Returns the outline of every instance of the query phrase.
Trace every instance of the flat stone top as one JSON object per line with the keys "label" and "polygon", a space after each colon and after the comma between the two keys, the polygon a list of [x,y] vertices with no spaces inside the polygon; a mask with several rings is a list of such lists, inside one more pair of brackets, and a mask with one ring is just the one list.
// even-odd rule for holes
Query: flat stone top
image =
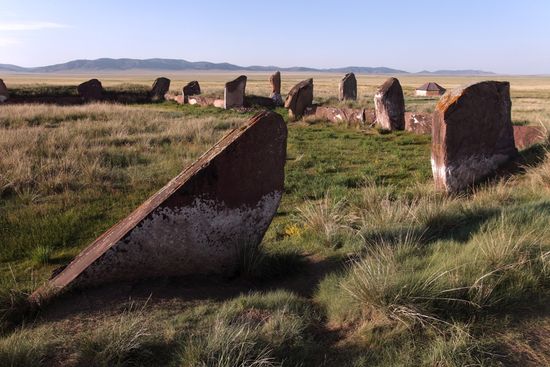
{"label": "flat stone top", "polygon": [[467,97],[470,95],[478,93],[483,93],[489,89],[491,89],[495,87],[500,88],[505,88],[509,89],[510,84],[509,82],[491,81],[484,81],[482,82],[476,82],[458,87],[447,91],[440,99],[437,104],[435,110],[442,113],[452,112],[456,106],[457,101],[462,97]]}
{"label": "flat stone top", "polygon": [[311,78],[300,82],[293,87],[289,93],[291,95],[296,93],[297,92],[301,89],[306,88],[313,86],[313,79]]}
{"label": "flat stone top", "polygon": [[401,87],[398,79],[394,78],[395,77],[390,77],[379,87],[377,93],[384,94],[393,87],[396,86],[397,86]]}
{"label": "flat stone top", "polygon": [[92,79],[82,83],[78,86],[79,88],[84,87],[82,88],[89,87],[98,88],[102,88],[102,86],[101,82],[97,79]]}
{"label": "flat stone top", "polygon": [[[285,163],[287,129],[284,121],[280,115],[269,110],[255,115],[242,126],[233,130],[221,139],[196,161],[184,170],[160,190],[142,204],[128,216],[105,232],[83,251],[60,273],[51,280],[48,285],[37,290],[31,297],[35,302],[49,297],[51,293],[68,285],[108,250],[122,240],[137,226],[160,206],[167,207],[180,207],[192,204],[197,197],[207,200],[215,200],[223,202],[226,208],[237,208],[257,205],[257,199],[274,190],[284,191],[284,170],[265,169],[249,173],[256,178],[249,180],[243,179],[241,170],[248,171],[252,168],[244,165],[238,169],[224,164],[233,151],[238,150],[239,138],[245,138],[246,149],[250,149],[252,154],[261,148],[254,145],[260,145],[265,148],[261,158],[265,160],[281,162],[283,168]],[[256,160],[250,160],[254,164],[258,164]],[[223,159],[216,164],[218,157]],[[270,147],[266,142],[273,142]]]}
{"label": "flat stone top", "polygon": [[230,92],[232,92],[236,90],[241,84],[242,83],[246,83],[247,79],[248,78],[244,75],[242,75],[237,78],[233,80],[228,82],[225,84],[225,88]]}

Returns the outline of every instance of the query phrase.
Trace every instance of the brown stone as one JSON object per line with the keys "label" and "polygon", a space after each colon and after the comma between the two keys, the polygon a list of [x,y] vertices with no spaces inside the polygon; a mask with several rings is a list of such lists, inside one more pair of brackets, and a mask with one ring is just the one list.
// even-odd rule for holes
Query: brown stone
{"label": "brown stone", "polygon": [[184,95],[184,101],[186,102],[188,101],[188,97],[191,96],[200,95],[201,91],[200,86],[198,81],[191,81],[183,87],[182,92],[183,97]]}
{"label": "brown stone", "polygon": [[478,181],[495,173],[499,167],[513,158],[517,156],[511,119],[511,102],[508,82],[485,81],[448,91],[438,102],[434,114],[432,132],[432,169],[436,187],[451,192],[457,192],[467,188]]}
{"label": "brown stone", "polygon": [[227,109],[235,107],[242,107],[244,106],[247,77],[242,75],[235,79],[235,80],[225,83],[224,96],[224,108]]}
{"label": "brown stone", "polygon": [[329,121],[333,123],[343,123],[349,125],[355,125],[360,126],[364,125],[365,121],[365,115],[366,109],[339,108],[318,106],[314,105],[306,108],[304,115],[305,117]]}
{"label": "brown stone", "polygon": [[513,126],[514,138],[515,144],[517,149],[522,150],[534,145],[539,144],[543,144],[548,142],[548,132],[545,128],[537,126]]}
{"label": "brown stone", "polygon": [[344,77],[339,84],[339,101],[350,100],[357,100],[357,82],[354,73],[347,73]]}
{"label": "brown stone", "polygon": [[405,112],[405,130],[417,134],[425,134],[429,135],[432,131],[432,125],[433,115],[426,113],[419,113]]}
{"label": "brown stone", "polygon": [[0,81],[0,103],[2,103],[8,100],[9,96],[9,93],[7,88],[3,80],[1,78]]}
{"label": "brown stone", "polygon": [[157,78],[154,82],[150,93],[152,101],[156,101],[163,100],[165,95],[169,90],[170,86],[170,79],[163,77],[159,77],[161,78]]}
{"label": "brown stone", "polygon": [[260,243],[275,214],[284,190],[284,167],[286,159],[287,127],[281,116],[273,112],[263,112],[254,116],[242,126],[230,132],[203,155],[123,220],[108,230],[77,256],[67,267],[52,278],[48,284],[35,292],[31,298],[39,302],[62,290],[92,286],[115,282],[170,276],[180,276],[202,274],[234,275],[243,252],[249,246],[255,246]]}
{"label": "brown stone", "polygon": [[387,79],[385,83],[379,87],[377,92],[374,97],[377,124],[384,129],[389,130],[403,130],[405,126],[404,114],[405,110],[403,91],[398,79],[392,77],[392,78]]}
{"label": "brown stone", "polygon": [[313,98],[313,79],[308,79],[299,83],[292,88],[287,96],[284,104],[285,108],[289,109],[289,116],[290,120],[295,120],[301,118],[304,114],[306,107],[312,106]]}
{"label": "brown stone", "polygon": [[92,79],[88,81],[81,84],[77,87],[78,92],[81,97],[87,100],[101,100],[103,96],[103,90],[101,82],[97,79]]}
{"label": "brown stone", "polygon": [[276,107],[277,106],[283,106],[284,104],[281,94],[281,75],[279,71],[277,71],[277,72],[270,76],[270,82],[272,89],[272,93],[271,91],[270,97],[273,101]]}

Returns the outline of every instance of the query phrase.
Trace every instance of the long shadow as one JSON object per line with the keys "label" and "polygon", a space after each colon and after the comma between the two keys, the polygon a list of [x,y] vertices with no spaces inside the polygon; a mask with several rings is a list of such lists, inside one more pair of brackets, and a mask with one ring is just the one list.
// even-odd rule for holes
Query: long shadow
{"label": "long shadow", "polygon": [[[284,267],[279,268],[283,272],[278,274],[273,272],[264,278],[254,278],[239,276],[232,279],[212,276],[190,276],[174,278],[162,278],[130,282],[121,282],[79,290],[73,290],[55,297],[39,310],[37,319],[50,321],[63,319],[80,314],[93,314],[112,311],[131,301],[140,303],[147,301],[149,305],[160,304],[170,304],[182,306],[199,301],[211,301],[220,302],[232,299],[241,295],[256,291],[288,290],[304,297],[311,297],[322,279],[331,272],[339,270],[343,265],[342,261],[330,259],[317,259],[306,255],[301,262],[301,269],[285,272]],[[272,259],[268,265],[272,265],[275,261],[285,262],[286,259]]]}

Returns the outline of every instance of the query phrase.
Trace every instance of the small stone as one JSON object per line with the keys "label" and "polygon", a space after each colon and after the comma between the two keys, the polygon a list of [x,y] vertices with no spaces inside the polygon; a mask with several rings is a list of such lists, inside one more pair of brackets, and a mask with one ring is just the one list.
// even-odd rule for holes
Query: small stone
{"label": "small stone", "polygon": [[164,98],[165,94],[169,91],[170,85],[170,79],[163,77],[159,77],[161,78],[157,78],[153,84],[152,88],[150,93],[152,102],[153,101],[157,101],[164,100]]}
{"label": "small stone", "polygon": [[405,112],[405,130],[417,134],[431,134],[432,130],[432,122],[433,118],[432,114],[423,113],[419,113]]}
{"label": "small stone", "polygon": [[189,95],[190,96],[201,95],[201,91],[200,86],[198,81],[192,81],[188,83],[188,84],[184,86],[182,90],[182,94],[184,98],[184,101],[187,103]]}
{"label": "small stone", "polygon": [[290,91],[286,98],[284,106],[289,110],[289,117],[291,121],[296,120],[302,117],[307,107],[311,106],[313,101],[313,79],[307,79],[295,85]]}
{"label": "small stone", "polygon": [[0,103],[2,103],[8,100],[9,98],[9,93],[7,88],[3,80],[1,78],[0,81]]}
{"label": "small stone", "polygon": [[224,104],[223,108],[227,109],[235,107],[242,107],[244,106],[247,77],[242,75],[235,79],[235,80],[225,83],[224,96]]}
{"label": "small stone", "polygon": [[272,89],[272,93],[271,91],[270,97],[273,101],[276,107],[277,106],[283,106],[284,104],[281,94],[281,75],[279,71],[277,71],[277,72],[270,76],[270,82]]}
{"label": "small stone", "polygon": [[537,144],[543,144],[548,142],[548,131],[542,127],[538,126],[513,126],[514,134],[514,138],[515,144],[517,149],[523,150]]}
{"label": "small stone", "polygon": [[339,82],[339,100],[342,101],[349,100],[353,100],[353,101],[357,100],[357,82],[354,73],[349,73]]}
{"label": "small stone", "polygon": [[374,101],[376,113],[376,120],[378,125],[382,128],[388,130],[403,130],[405,126],[405,121],[404,117],[405,109],[403,90],[397,78],[388,78],[385,83],[379,87],[377,92],[374,97]]}
{"label": "small stone", "polygon": [[103,90],[101,82],[97,79],[92,79],[88,81],[81,84],[77,87],[78,92],[81,97],[86,100],[101,100],[103,97]]}

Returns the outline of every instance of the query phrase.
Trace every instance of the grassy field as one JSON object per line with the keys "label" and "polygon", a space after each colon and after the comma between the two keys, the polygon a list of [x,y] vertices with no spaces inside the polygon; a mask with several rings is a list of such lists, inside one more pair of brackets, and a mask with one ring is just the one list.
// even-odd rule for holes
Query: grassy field
{"label": "grassy field", "polygon": [[[227,132],[253,114],[165,103],[152,105],[117,105],[93,104],[80,106],[18,105],[0,106],[0,307],[3,311],[0,345],[0,366],[449,366],[550,366],[550,307],[550,156],[542,146],[522,153],[530,165],[510,178],[479,187],[472,194],[450,197],[432,190],[430,162],[430,137],[399,132],[384,135],[373,129],[354,129],[322,123],[290,123],[284,197],[253,264],[232,280],[198,280],[192,284],[167,279],[139,285],[123,285],[65,297],[33,313],[24,309],[24,295],[47,279],[52,269],[65,264],[99,234],[126,215]],[[513,118],[516,123],[534,124],[550,122],[550,79],[497,77],[512,82]],[[178,89],[187,80],[198,79],[206,93],[220,93],[223,83],[236,75],[212,74],[208,75],[168,75]],[[53,77],[9,76],[4,79],[10,88],[36,84],[73,85],[89,77]],[[414,88],[427,80],[420,77],[402,77],[408,110],[430,111],[437,100],[413,97]],[[336,105],[337,75],[314,76],[316,101]],[[375,88],[385,77],[360,77],[358,81],[361,106],[370,106]],[[149,85],[154,77],[103,75],[104,85],[115,87],[122,83]],[[266,74],[249,75],[248,92],[263,96],[270,92]],[[473,80],[449,77],[432,79],[447,88]],[[283,76],[283,92],[306,75]],[[277,109],[286,118],[286,110]]]}

